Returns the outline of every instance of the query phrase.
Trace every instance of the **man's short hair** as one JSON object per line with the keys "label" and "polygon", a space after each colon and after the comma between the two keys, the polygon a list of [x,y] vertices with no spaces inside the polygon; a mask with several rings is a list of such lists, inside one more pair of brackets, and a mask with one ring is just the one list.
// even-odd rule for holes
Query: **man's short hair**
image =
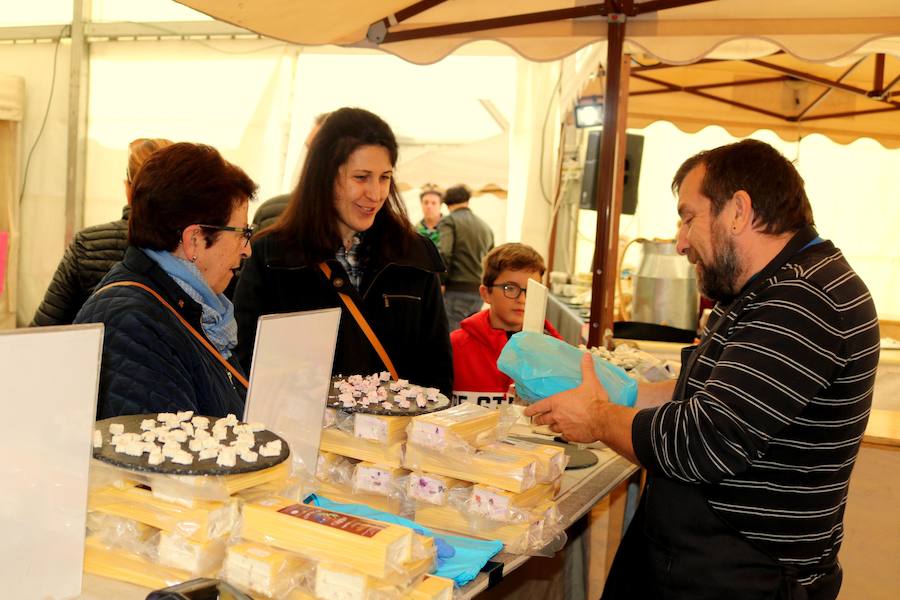
{"label": "man's short hair", "polygon": [[701,186],[701,193],[712,201],[712,215],[717,216],[737,191],[743,190],[750,196],[754,213],[753,225],[761,228],[762,233],[775,235],[795,231],[814,223],[812,209],[805,191],[804,182],[793,164],[769,144],[753,139],[745,140],[698,153],[685,161],[678,169],[672,183],[673,192],[677,193],[688,173],[698,166],[704,166],[706,170]]}
{"label": "man's short hair", "polygon": [[487,287],[492,287],[500,273],[506,270],[518,271],[539,272],[542,277],[546,269],[543,258],[533,247],[520,243],[506,243],[496,247],[487,254],[483,260],[483,267],[482,284]]}
{"label": "man's short hair", "polygon": [[444,201],[448,206],[461,203],[468,202],[471,196],[470,190],[465,185],[457,185],[447,189],[444,197]]}
{"label": "man's short hair", "polygon": [[420,193],[420,201],[423,200],[426,195],[433,194],[437,195],[441,202],[445,196],[438,185],[429,183],[425,183],[427,184],[422,185]]}

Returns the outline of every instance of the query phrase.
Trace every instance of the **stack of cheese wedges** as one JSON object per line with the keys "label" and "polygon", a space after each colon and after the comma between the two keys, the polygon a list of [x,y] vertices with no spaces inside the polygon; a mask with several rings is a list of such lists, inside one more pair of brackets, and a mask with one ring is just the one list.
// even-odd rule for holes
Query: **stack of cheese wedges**
{"label": "stack of cheese wedges", "polygon": [[[267,597],[304,597],[341,600],[366,600],[373,597],[426,599],[451,597],[452,583],[440,578],[425,577],[435,566],[434,539],[416,534],[411,529],[398,525],[378,522],[277,497],[244,504],[239,535],[242,541],[229,547],[223,575],[230,582]],[[283,591],[291,586],[302,591],[296,595],[286,595]],[[278,573],[290,573],[294,581],[286,582]],[[315,565],[297,565],[299,556]]]}
{"label": "stack of cheese wedges", "polygon": [[[198,576],[217,576],[221,569],[227,546],[239,522],[239,502],[236,494],[259,488],[283,489],[290,475],[290,462],[286,461],[275,466],[255,472],[211,477],[168,476],[160,474],[145,475],[112,468],[95,461],[92,474],[95,485],[90,489],[88,505],[88,536],[86,546],[85,571],[150,587],[163,587]],[[202,500],[196,498],[211,495],[221,500]]]}
{"label": "stack of cheese wedges", "polygon": [[407,495],[415,501],[415,520],[425,526],[503,542],[508,552],[525,553],[539,549],[558,533],[559,517],[554,500],[559,493],[561,477],[566,465],[565,451],[559,447],[498,438],[499,411],[465,403],[447,410],[411,418],[403,465],[413,471],[407,486]]}

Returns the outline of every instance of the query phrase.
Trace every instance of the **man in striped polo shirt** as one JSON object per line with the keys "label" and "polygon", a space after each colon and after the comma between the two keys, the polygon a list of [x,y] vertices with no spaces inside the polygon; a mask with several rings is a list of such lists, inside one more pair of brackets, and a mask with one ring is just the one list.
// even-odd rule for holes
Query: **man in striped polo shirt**
{"label": "man in striped polo shirt", "polygon": [[639,507],[622,541],[606,583],[603,598],[778,599],[835,599],[841,586],[841,571],[837,560],[850,475],[868,419],[879,352],[879,329],[874,305],[866,287],[834,245],[818,237],[803,182],[793,165],[767,143],[746,140],[697,154],[682,165],[673,181],[682,220],[677,247],[695,266],[703,293],[717,302],[698,345],[683,350],[681,375],[677,383],[640,385],[638,411],[610,403],[588,360],[582,364],[583,382],[579,387],[543,400],[525,412],[575,442],[602,441],[649,472]]}

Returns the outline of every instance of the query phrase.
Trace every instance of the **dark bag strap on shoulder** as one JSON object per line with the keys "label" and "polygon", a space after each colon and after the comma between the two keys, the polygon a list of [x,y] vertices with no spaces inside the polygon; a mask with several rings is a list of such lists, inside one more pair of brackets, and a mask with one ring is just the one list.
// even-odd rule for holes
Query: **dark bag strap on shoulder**
{"label": "dark bag strap on shoulder", "polygon": [[107,289],[118,287],[137,287],[147,292],[160,302],[164,306],[169,309],[187,330],[230,372],[233,377],[242,384],[245,388],[249,388],[249,382],[235,367],[224,358],[218,350],[214,348],[206,338],[201,334],[173,307],[157,292],[148,286],[138,282],[132,281],[121,281],[108,284],[94,292],[95,295]]}
{"label": "dark bag strap on shoulder", "polygon": [[[394,380],[400,380],[397,372],[391,360],[386,351],[362,313],[350,296],[342,292],[337,292],[340,298],[379,356],[387,369],[391,374]],[[328,280],[331,281],[331,269],[324,261],[318,264],[320,269]]]}

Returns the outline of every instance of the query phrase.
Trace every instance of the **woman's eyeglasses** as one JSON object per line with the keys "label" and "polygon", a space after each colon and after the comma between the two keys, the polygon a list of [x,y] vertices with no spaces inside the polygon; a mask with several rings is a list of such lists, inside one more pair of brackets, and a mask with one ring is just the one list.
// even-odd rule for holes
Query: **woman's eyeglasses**
{"label": "woman's eyeglasses", "polygon": [[208,225],[202,224],[197,224],[197,226],[206,229],[220,231],[232,231],[241,233],[244,238],[244,246],[248,245],[257,226],[255,224],[251,224],[245,227],[223,226]]}
{"label": "woman's eyeglasses", "polygon": [[504,296],[509,299],[518,299],[522,294],[527,294],[527,290],[515,283],[508,282],[501,284],[496,284],[488,287],[500,287]]}

